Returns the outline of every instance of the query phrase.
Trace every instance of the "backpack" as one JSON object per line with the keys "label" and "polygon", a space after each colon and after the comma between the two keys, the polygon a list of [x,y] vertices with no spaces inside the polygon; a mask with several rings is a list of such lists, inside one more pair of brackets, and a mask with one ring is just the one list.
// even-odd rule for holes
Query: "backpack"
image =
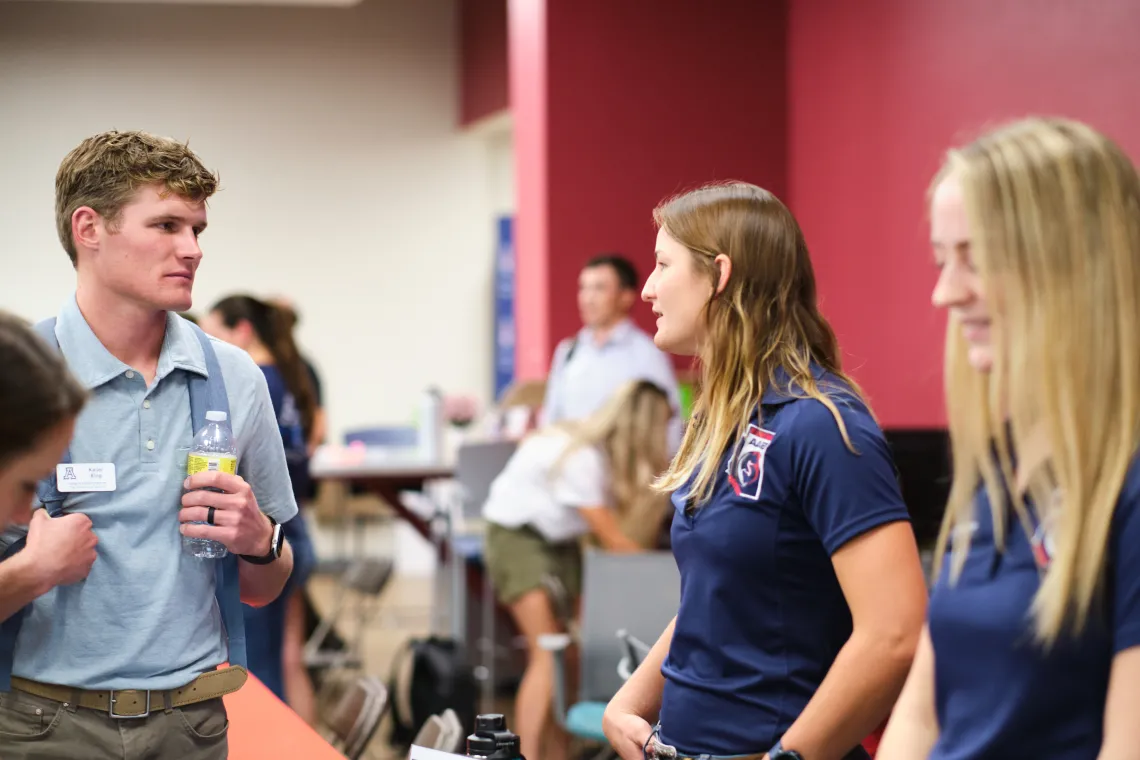
{"label": "backpack", "polygon": [[[238,558],[231,552],[224,558],[216,561],[216,575],[215,592],[228,642],[228,660],[230,665],[247,668],[243,610],[240,598]],[[208,379],[196,373],[190,373],[188,382],[193,432],[201,429],[206,424],[205,415],[208,410],[229,412],[228,398],[222,373],[210,340],[200,328],[191,324],[204,352]],[[21,626],[31,607],[30,603],[0,624],[0,692],[9,692],[16,640]],[[57,487],[55,471],[37,485],[37,497],[52,518],[62,515],[65,496]],[[59,353],[59,344],[55,334],[55,317],[36,324],[34,330],[53,348]],[[6,560],[26,546],[26,536],[11,543],[0,557],[0,561]],[[72,462],[69,448],[61,458],[61,465]]]}
{"label": "backpack", "polygon": [[422,726],[434,715],[440,715],[447,709],[454,710],[462,726],[473,726],[477,710],[478,689],[473,672],[462,646],[453,639],[433,636],[406,641],[394,658],[390,680],[392,727],[390,742],[394,747],[409,747]]}

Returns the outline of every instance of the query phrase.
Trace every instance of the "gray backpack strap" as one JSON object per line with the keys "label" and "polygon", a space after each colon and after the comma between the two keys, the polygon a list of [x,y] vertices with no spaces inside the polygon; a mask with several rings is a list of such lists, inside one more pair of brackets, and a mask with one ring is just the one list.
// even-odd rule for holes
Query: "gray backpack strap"
{"label": "gray backpack strap", "polygon": [[[58,489],[56,472],[54,470],[50,475],[37,483],[37,498],[44,506],[50,516],[55,517],[62,514],[62,508],[65,497]],[[59,354],[60,348],[55,332],[56,318],[52,317],[37,323],[33,326],[33,330],[54,350]],[[60,460],[60,464],[68,464],[72,462],[70,447],[63,454]]]}
{"label": "gray backpack strap", "polygon": [[[216,578],[215,587],[216,597],[228,640],[228,662],[247,669],[246,642],[244,624],[244,615],[240,595],[239,570],[239,558],[231,552],[222,559],[216,561]],[[232,423],[224,378],[210,339],[200,328],[190,323],[203,349],[207,375],[206,379],[196,373],[188,373],[188,382],[193,432],[197,433],[206,423],[205,415],[209,411],[223,411]]]}

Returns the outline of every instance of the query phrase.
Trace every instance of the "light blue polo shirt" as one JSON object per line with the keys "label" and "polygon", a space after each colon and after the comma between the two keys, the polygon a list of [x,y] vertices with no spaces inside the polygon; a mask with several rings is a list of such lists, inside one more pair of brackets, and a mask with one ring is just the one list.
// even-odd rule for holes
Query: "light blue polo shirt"
{"label": "light blue polo shirt", "polygon": [[670,359],[654,343],[653,338],[626,319],[614,327],[605,342],[599,345],[591,328],[583,327],[576,336],[562,341],[556,348],[547,383],[546,399],[540,415],[540,425],[548,425],[559,421],[583,419],[604,406],[625,383],[636,380],[649,380],[666,392],[675,412],[668,429],[670,452],[678,450],[683,428],[679,387]]}
{"label": "light blue polo shirt", "polygon": [[[17,639],[13,674],[27,679],[88,689],[168,689],[182,686],[227,660],[227,651],[215,595],[214,561],[197,559],[183,551],[178,519],[183,476],[178,463],[193,440],[187,373],[207,374],[203,351],[190,323],[170,312],[154,382],[148,389],[142,377],[107,351],[89,327],[72,296],[59,314],[55,333],[70,369],[92,394],[77,423],[71,451],[76,463],[114,462],[118,486],[114,492],[69,494],[62,509],[89,515],[98,541],[96,560],[84,582],[56,588],[35,601]],[[251,484],[261,510],[283,523],[297,513],[280,436],[263,373],[244,351],[216,340],[212,342],[225,380],[239,456],[238,474]]]}

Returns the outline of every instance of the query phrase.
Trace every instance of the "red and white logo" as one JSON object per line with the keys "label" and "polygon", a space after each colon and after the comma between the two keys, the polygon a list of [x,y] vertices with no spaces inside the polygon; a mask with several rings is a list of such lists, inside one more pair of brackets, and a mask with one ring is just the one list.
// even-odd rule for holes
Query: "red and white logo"
{"label": "red and white logo", "polygon": [[759,499],[763,481],[765,452],[774,438],[774,433],[751,424],[735,455],[729,462],[727,472],[729,482],[737,495],[755,501]]}

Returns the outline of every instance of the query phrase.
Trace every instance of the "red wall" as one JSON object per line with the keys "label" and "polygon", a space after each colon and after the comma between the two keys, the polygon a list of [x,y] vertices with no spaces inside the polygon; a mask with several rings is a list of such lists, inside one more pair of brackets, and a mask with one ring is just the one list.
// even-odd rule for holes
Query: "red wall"
{"label": "red wall", "polygon": [[[545,375],[554,343],[580,328],[576,305],[576,281],[581,264],[597,252],[615,250],[627,254],[647,277],[653,258],[652,208],[668,194],[714,179],[745,179],[785,193],[786,93],[785,11],[783,2],[719,3],[716,12],[691,0],[656,0],[650,13],[642,4],[609,0],[511,0],[511,97],[514,110],[519,200],[518,223],[519,346],[517,372],[522,378]],[[539,43],[517,37],[537,6],[545,6],[544,33],[529,29],[545,46],[543,80],[533,82],[523,47]],[[634,319],[651,329],[651,311],[639,303]],[[538,119],[545,144],[540,151],[534,142],[532,119]],[[528,324],[548,320],[544,336]],[[546,285],[546,301],[529,289]]]}
{"label": "red wall", "polygon": [[839,333],[849,368],[866,388],[883,423],[893,427],[943,424],[941,365],[944,321],[930,306],[929,296],[935,277],[927,241],[924,195],[944,149],[995,122],[1031,113],[1049,113],[1087,120],[1119,141],[1135,158],[1140,159],[1140,4],[1132,0],[1024,0],[796,0],[790,4],[787,36],[789,77],[788,200],[805,230],[820,281],[824,309]]}
{"label": "red wall", "polygon": [[466,126],[479,119],[506,109],[508,105],[508,79],[507,0],[459,0],[460,53],[460,125]]}

